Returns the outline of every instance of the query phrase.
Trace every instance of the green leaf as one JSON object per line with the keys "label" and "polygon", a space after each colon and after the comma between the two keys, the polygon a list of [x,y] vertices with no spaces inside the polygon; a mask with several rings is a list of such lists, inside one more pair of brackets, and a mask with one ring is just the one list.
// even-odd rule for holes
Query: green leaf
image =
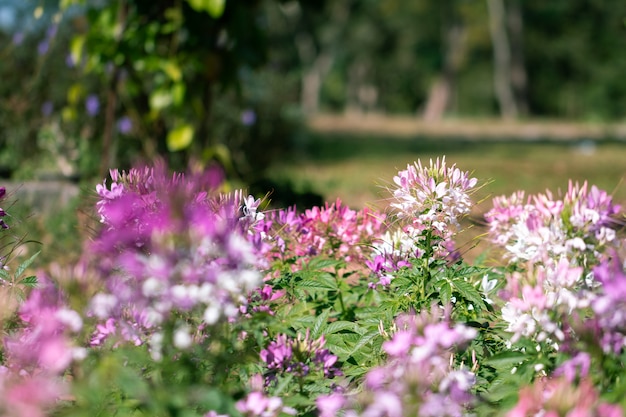
{"label": "green leaf", "polygon": [[8,271],[4,269],[0,268],[0,279],[2,279],[7,281],[11,280],[11,277]]}
{"label": "green leaf", "polygon": [[190,146],[193,139],[194,131],[193,127],[189,124],[185,124],[179,126],[168,133],[166,140],[168,149],[172,152],[179,151],[185,149]]}
{"label": "green leaf", "polygon": [[179,66],[175,61],[171,60],[167,60],[161,63],[162,69],[168,76],[173,82],[179,82],[182,78],[182,72]]}
{"label": "green leaf", "polygon": [[485,359],[484,359],[483,363],[500,369],[505,368],[511,368],[516,365],[526,360],[530,356],[527,354],[522,352],[516,351],[504,351],[494,355]]}
{"label": "green leaf", "polygon": [[74,63],[78,63],[82,61],[81,60],[83,54],[84,46],[86,42],[86,35],[78,35],[71,39],[70,48],[70,54],[72,59]]}
{"label": "green leaf", "polygon": [[305,279],[296,283],[296,287],[300,289],[318,289],[333,290],[337,287],[331,284],[333,283],[321,279],[317,280],[309,279]]}
{"label": "green leaf", "polygon": [[359,327],[356,323],[345,321],[337,321],[335,322],[331,322],[326,328],[324,334],[330,334],[337,333],[345,330],[349,330],[354,333],[362,334],[364,333],[363,329]]}
{"label": "green leaf", "polygon": [[25,271],[34,261],[36,257],[40,254],[40,251],[38,251],[28,259],[19,265],[16,270],[15,277],[16,280],[20,278],[20,277]]}
{"label": "green leaf", "polygon": [[209,13],[213,18],[219,18],[223,14],[225,7],[226,0],[187,0],[190,6],[195,10],[200,12],[205,11]]}
{"label": "green leaf", "polygon": [[23,285],[27,287],[32,288],[36,287],[38,283],[38,280],[36,276],[28,276],[20,281],[19,284]]}
{"label": "green leaf", "polygon": [[314,258],[306,265],[306,269],[311,270],[319,270],[331,267],[335,268],[342,264],[344,261],[334,259]]}
{"label": "green leaf", "polygon": [[[174,97],[172,91],[167,89],[161,88],[152,92],[149,98],[149,105],[152,110],[158,112],[170,106],[174,101]],[[168,148],[169,146],[169,134],[168,136]]]}
{"label": "green leaf", "polygon": [[481,295],[475,287],[461,278],[457,277],[452,281],[452,285],[457,289],[459,294],[464,298],[474,304],[475,307],[480,308],[484,308],[484,302]]}
{"label": "green leaf", "polygon": [[445,281],[443,281],[443,282],[440,288],[439,287],[439,292],[442,304],[446,305],[450,302],[452,294],[452,289],[449,282]]}
{"label": "green leaf", "polygon": [[288,387],[294,376],[294,374],[290,373],[286,373],[286,375],[279,383],[276,388],[273,392],[273,395],[279,395]]}
{"label": "green leaf", "polygon": [[330,315],[330,310],[326,309],[318,316],[311,330],[311,338],[315,339],[319,338],[324,332],[328,319]]}
{"label": "green leaf", "polygon": [[370,332],[366,334],[353,346],[349,356],[353,356],[361,349],[367,344],[375,339],[375,338],[380,336],[378,330],[375,330]]}

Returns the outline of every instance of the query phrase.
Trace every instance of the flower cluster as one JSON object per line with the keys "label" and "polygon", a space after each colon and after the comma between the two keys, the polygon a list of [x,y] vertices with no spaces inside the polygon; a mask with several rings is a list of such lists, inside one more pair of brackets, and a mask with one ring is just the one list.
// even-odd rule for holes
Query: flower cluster
{"label": "flower cluster", "polygon": [[441,312],[437,307],[433,307],[432,311],[400,316],[396,321],[396,330],[391,339],[383,344],[383,350],[388,354],[388,362],[384,365],[370,370],[365,377],[364,392],[354,396],[347,394],[336,393],[318,397],[317,404],[321,417],[335,416],[339,410],[343,409],[346,416],[397,417],[416,415],[428,417],[461,416],[472,405],[473,397],[470,391],[475,382],[475,375],[468,370],[454,367],[454,350],[461,348],[476,336],[476,331],[460,324],[455,325],[451,323],[446,312],[441,318]]}
{"label": "flower cluster", "polygon": [[[238,411],[247,417],[276,417],[282,414],[295,415],[297,410],[284,406],[281,397],[268,397],[261,392],[255,391],[250,393],[243,399],[237,402],[236,407]],[[208,415],[204,417],[221,417]]]}
{"label": "flower cluster", "polygon": [[414,227],[421,229],[433,227],[445,236],[450,226],[458,226],[460,217],[469,213],[471,208],[471,200],[468,193],[477,183],[477,178],[470,178],[468,173],[462,171],[454,165],[447,168],[445,158],[434,161],[430,160],[430,166],[423,166],[420,160],[412,165],[408,165],[406,170],[400,171],[393,180],[397,187],[392,193],[396,201],[391,204],[400,218],[409,218]]}
{"label": "flower cluster", "polygon": [[565,340],[566,336],[563,331],[563,318],[569,315],[574,311],[581,311],[589,307],[595,296],[583,278],[583,267],[571,266],[568,260],[562,258],[557,264],[546,266],[540,265],[533,267],[527,271],[512,273],[507,279],[507,288],[501,295],[507,302],[502,308],[502,319],[508,324],[507,331],[513,334],[510,342],[514,343],[522,337],[527,337],[537,341],[561,342]]}
{"label": "flower cluster", "polygon": [[430,165],[426,166],[420,161],[408,166],[394,177],[396,188],[392,190],[394,201],[389,205],[399,220],[397,229],[388,231],[374,243],[374,260],[368,262],[368,266],[379,277],[379,282],[371,284],[385,286],[389,284],[392,272],[403,266],[410,265],[412,259],[426,257],[429,262],[434,259],[452,259],[458,256],[453,239],[460,226],[458,221],[470,212],[471,206],[470,192],[477,182],[477,178],[470,178],[469,173],[462,171],[454,165],[448,167],[444,158],[434,161],[430,160]]}
{"label": "flower cluster", "polygon": [[[502,309],[502,318],[508,326],[506,330],[512,333],[511,343],[525,337],[538,341],[555,342],[554,347],[578,338],[574,329],[582,330],[576,322],[589,315],[587,310],[592,306],[596,314],[601,313],[605,306],[612,309],[618,305],[608,301],[608,295],[597,297],[608,290],[613,292],[614,271],[609,275],[607,263],[592,274],[592,269],[606,258],[608,253],[617,253],[623,242],[616,234],[614,217],[620,210],[608,194],[594,186],[574,184],[570,181],[567,193],[562,200],[555,199],[549,191],[526,199],[523,192],[517,192],[508,198],[500,197],[494,199],[494,207],[484,216],[489,223],[491,241],[505,249],[505,257],[517,266],[518,271],[507,276],[508,287],[502,295],[506,303]],[[606,321],[602,320],[603,338],[614,334]],[[598,321],[586,320],[586,327],[597,327]],[[617,343],[621,349],[623,343],[604,341],[605,346]]]}
{"label": "flower cluster", "polygon": [[613,203],[611,196],[594,186],[588,187],[586,182],[581,185],[569,182],[568,191],[562,200],[557,199],[549,192],[524,199],[524,192],[520,191],[508,197],[501,196],[494,199],[494,206],[485,216],[490,228],[490,236],[493,243],[506,249],[506,255],[511,262],[548,262],[564,257],[583,265],[593,261],[605,248],[619,246],[620,242],[616,237],[614,215],[619,212],[620,206]]}
{"label": "flower cluster", "polygon": [[[6,213],[4,209],[0,207],[0,228],[3,229],[8,229],[9,227],[4,220],[3,217],[5,217],[7,213]],[[0,202],[4,200],[6,195],[6,188],[4,187],[0,187]]]}
{"label": "flower cluster", "polygon": [[0,414],[10,416],[44,416],[44,411],[52,407],[69,389],[69,384],[61,377],[73,361],[83,359],[86,353],[84,349],[75,345],[72,341],[82,328],[83,323],[79,314],[75,311],[67,308],[59,292],[51,282],[43,281],[38,289],[33,290],[19,309],[19,317],[23,326],[13,334],[4,338],[3,350],[5,366],[0,366]]}
{"label": "flower cluster", "polygon": [[324,335],[315,340],[311,339],[308,328],[304,338],[300,333],[295,339],[283,334],[277,336],[275,340],[270,343],[267,348],[261,351],[260,356],[263,361],[266,365],[268,370],[265,376],[265,384],[267,385],[276,380],[276,376],[285,373],[290,373],[300,378],[306,377],[310,373],[320,369],[326,378],[333,378],[342,374],[337,362],[337,357],[324,348],[325,340]]}
{"label": "flower cluster", "polygon": [[[253,229],[255,223],[263,217],[257,210],[259,201],[251,197],[244,198],[241,192],[225,195],[216,192],[221,178],[214,173],[168,176],[162,167],[134,169],[127,173],[111,172],[112,183],[110,187],[98,186],[97,190],[101,199],[96,205],[105,227],[93,246],[99,257],[99,265],[103,272],[105,289],[91,299],[91,312],[103,322],[94,336],[93,342],[100,345],[108,335],[116,334],[126,340],[139,344],[149,342],[154,357],[159,359],[164,335],[161,328],[175,310],[178,316],[187,314],[191,319],[177,326],[173,333],[173,342],[176,347],[185,348],[191,345],[200,328],[237,315],[241,305],[245,304],[248,293],[261,283],[261,262],[257,248],[252,242],[256,233]],[[192,317],[200,317],[198,322],[193,323]],[[190,320],[198,329],[190,327]]]}
{"label": "flower cluster", "polygon": [[323,207],[313,207],[300,214],[293,208],[271,212],[267,213],[261,227],[272,246],[266,255],[271,260],[279,259],[284,261],[297,259],[299,263],[308,258],[321,255],[344,259],[348,262],[362,263],[369,255],[368,246],[382,233],[384,217],[365,208],[359,212],[351,209],[338,200],[332,204],[327,204]]}
{"label": "flower cluster", "polygon": [[250,313],[263,312],[273,316],[275,314],[272,308],[272,304],[277,300],[281,299],[285,294],[285,290],[275,290],[272,286],[265,284],[262,288],[258,288],[254,291],[251,292],[248,298],[247,304],[240,307],[241,313],[250,315]]}
{"label": "flower cluster", "polygon": [[585,378],[576,384],[565,376],[552,379],[546,378],[537,379],[534,384],[521,390],[518,402],[506,415],[506,417],[547,416],[554,416],[575,417],[579,416],[592,417],[623,417],[623,412],[619,406],[600,401],[598,393],[589,379]]}
{"label": "flower cluster", "polygon": [[594,316],[586,321],[585,326],[592,331],[594,338],[605,353],[621,354],[626,346],[626,275],[620,258],[615,254],[612,259],[606,261],[594,268],[594,278],[601,286],[596,297],[591,304]]}

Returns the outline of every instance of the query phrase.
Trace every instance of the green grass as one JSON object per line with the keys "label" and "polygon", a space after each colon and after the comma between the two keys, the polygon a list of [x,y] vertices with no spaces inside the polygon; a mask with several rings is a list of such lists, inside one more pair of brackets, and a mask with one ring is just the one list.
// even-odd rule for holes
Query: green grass
{"label": "green grass", "polygon": [[346,135],[325,135],[310,133],[306,140],[299,145],[293,157],[284,160],[270,168],[269,177],[276,181],[290,181],[299,191],[311,191],[319,193],[331,201],[338,197],[347,203],[358,208],[369,205],[381,208],[389,196],[386,187],[390,186],[394,175],[413,161],[445,156],[449,165],[456,163],[459,168],[473,173],[484,186],[476,194],[476,201],[486,199],[477,209],[481,211],[488,207],[492,196],[511,193],[522,188],[529,193],[542,192],[549,189],[555,192],[567,190],[568,179],[581,182],[585,180],[610,192],[619,202],[626,202],[626,186],[623,182],[626,171],[626,143],[611,141],[518,141],[484,141],[418,137],[398,138]]}

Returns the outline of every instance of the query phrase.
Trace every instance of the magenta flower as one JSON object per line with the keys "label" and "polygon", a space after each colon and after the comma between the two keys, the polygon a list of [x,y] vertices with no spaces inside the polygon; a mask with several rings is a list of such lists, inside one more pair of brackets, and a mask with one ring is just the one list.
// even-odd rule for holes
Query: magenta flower
{"label": "magenta flower", "polygon": [[[220,173],[210,170],[187,174],[169,174],[163,165],[150,168],[136,168],[126,172],[111,171],[111,186],[99,185],[95,188],[101,199],[96,205],[104,226],[92,248],[97,255],[106,289],[94,297],[91,304],[93,313],[102,320],[114,319],[118,335],[132,343],[143,343],[153,341],[151,346],[162,346],[162,343],[153,343],[163,325],[173,314],[194,315],[202,318],[202,325],[214,325],[219,321],[233,318],[243,311],[249,294],[262,282],[260,270],[264,265],[259,255],[256,224],[263,216],[257,209],[259,202],[238,192],[228,195],[220,194],[217,190],[222,178]],[[94,336],[93,343],[101,343],[109,332],[106,324]],[[188,346],[190,342],[182,332],[177,332],[177,345]],[[157,350],[152,348],[155,357],[159,357]],[[197,333],[189,330],[184,334],[190,335]]]}
{"label": "magenta flower", "polygon": [[296,411],[288,407],[283,406],[282,399],[278,397],[266,397],[263,393],[254,391],[248,394],[246,398],[237,402],[236,407],[238,411],[247,417],[276,417],[282,414],[296,415]]}
{"label": "magenta flower", "polygon": [[319,417],[336,417],[346,402],[346,398],[341,394],[335,393],[330,394],[318,396],[316,400],[316,405],[319,412]]}
{"label": "magenta flower", "polygon": [[600,401],[598,393],[588,379],[584,378],[577,384],[571,382],[564,377],[551,379],[545,378],[538,378],[531,386],[524,388],[520,392],[518,403],[507,413],[505,417],[525,417],[531,415],[559,416],[622,417],[623,413],[619,406]]}
{"label": "magenta flower", "polygon": [[[9,227],[2,218],[6,216],[7,214],[5,210],[1,208],[0,209],[0,228],[3,229],[8,229]],[[0,187],[0,201],[3,201],[6,195],[6,188],[4,187]]]}
{"label": "magenta flower", "polygon": [[318,398],[316,404],[321,416],[341,415],[360,416],[405,416],[409,415],[458,417],[465,414],[474,401],[471,390],[475,382],[474,374],[463,368],[457,369],[452,365],[451,359],[455,349],[462,349],[477,333],[472,329],[450,323],[447,310],[441,317],[441,311],[434,307],[431,312],[424,312],[420,315],[410,314],[399,316],[394,327],[398,329],[392,336],[391,340],[384,343],[383,348],[388,355],[388,362],[372,369],[366,374],[363,392],[355,394],[336,393]]}
{"label": "magenta flower", "polygon": [[293,269],[297,269],[311,257],[320,256],[327,256],[333,259],[345,259],[348,263],[361,267],[369,258],[369,248],[372,244],[382,233],[384,226],[384,216],[366,209],[359,211],[352,210],[338,200],[332,204],[327,204],[323,207],[313,207],[300,214],[293,208],[266,213],[265,218],[259,221],[257,228],[269,245],[264,253],[266,258],[270,261],[290,261]]}
{"label": "magenta flower", "polygon": [[342,375],[336,356],[331,354],[328,350],[323,348],[325,341],[323,336],[316,340],[311,340],[308,329],[305,336],[300,335],[296,338],[291,338],[283,334],[277,336],[276,340],[271,342],[267,348],[261,351],[260,357],[266,364],[268,371],[265,376],[265,384],[268,385],[275,380],[277,376],[283,373],[291,373],[299,377],[306,377],[310,372],[321,371],[326,378],[332,378],[336,376]]}

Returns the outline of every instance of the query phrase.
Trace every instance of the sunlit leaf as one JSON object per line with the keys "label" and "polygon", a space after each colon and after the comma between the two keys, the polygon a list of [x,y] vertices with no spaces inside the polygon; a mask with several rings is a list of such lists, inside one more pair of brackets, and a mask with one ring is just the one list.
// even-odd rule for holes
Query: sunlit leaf
{"label": "sunlit leaf", "polygon": [[80,99],[83,95],[84,94],[84,90],[81,84],[77,83],[74,83],[67,91],[67,100],[69,104],[75,105]]}
{"label": "sunlit leaf", "polygon": [[213,18],[219,18],[223,14],[225,7],[225,0],[187,0],[190,6],[195,10],[200,12],[205,11],[209,13]]}
{"label": "sunlit leaf", "polygon": [[186,124],[177,127],[169,132],[166,140],[168,149],[173,152],[182,150],[187,148],[192,142],[194,131],[193,126]]}
{"label": "sunlit leaf", "polygon": [[163,71],[174,81],[177,82],[181,80],[182,76],[182,72],[179,66],[174,62],[170,60],[164,62],[162,66]]}
{"label": "sunlit leaf", "polygon": [[172,104],[174,100],[172,92],[168,90],[162,89],[158,89],[153,92],[150,96],[149,102],[151,110],[160,111],[168,107]]}
{"label": "sunlit leaf", "polygon": [[86,37],[81,35],[76,35],[72,40],[70,44],[70,51],[71,57],[74,63],[79,63],[82,57],[84,46],[86,41]]}

